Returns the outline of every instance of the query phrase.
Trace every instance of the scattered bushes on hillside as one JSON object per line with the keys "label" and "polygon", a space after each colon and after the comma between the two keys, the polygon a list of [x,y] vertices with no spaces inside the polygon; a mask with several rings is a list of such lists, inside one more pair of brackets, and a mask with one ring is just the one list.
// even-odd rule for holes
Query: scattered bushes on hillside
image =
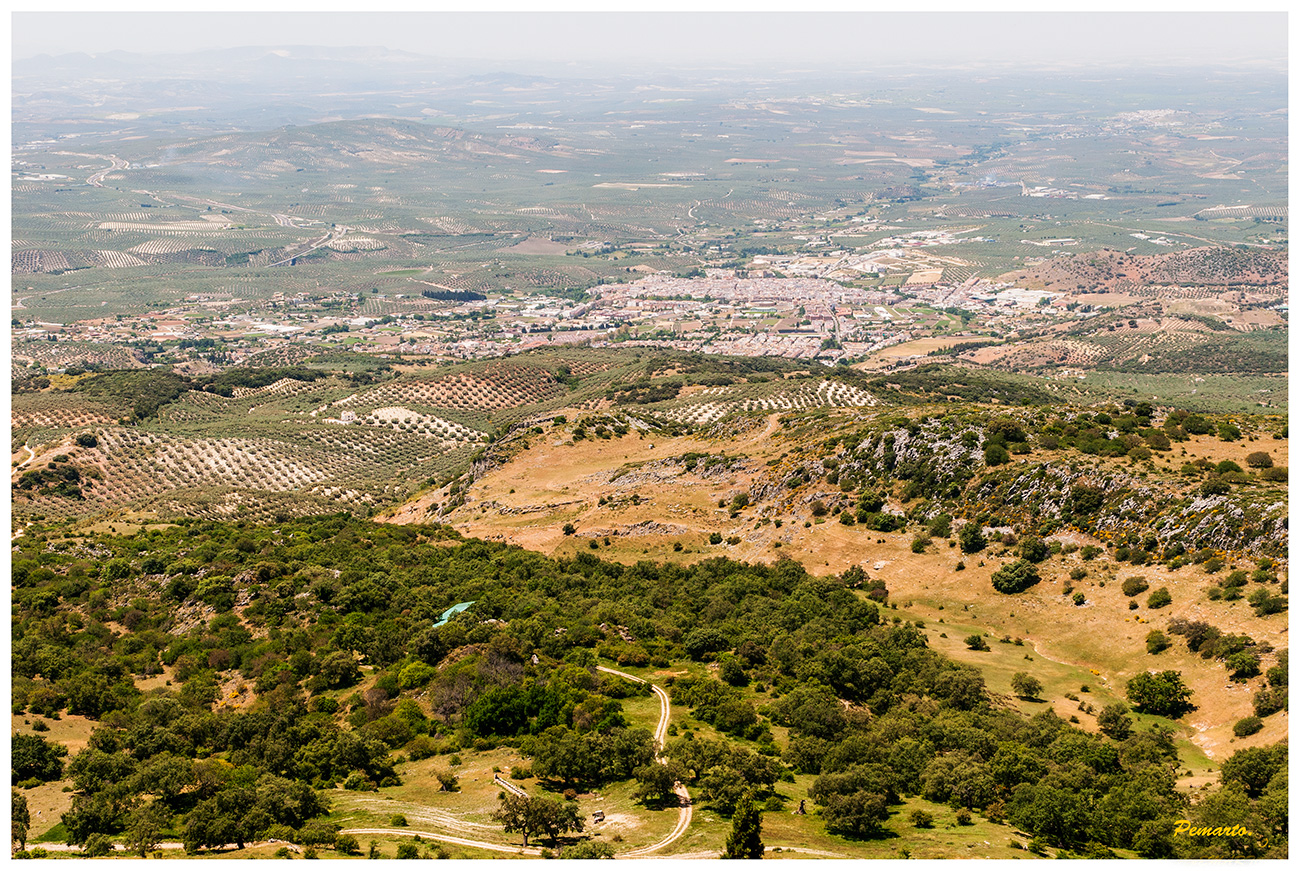
{"label": "scattered bushes on hillside", "polygon": [[[129,801],[146,795],[175,819],[175,831],[190,852],[271,835],[317,848],[336,843],[339,828],[321,819],[337,786],[366,792],[398,786],[397,760],[450,756],[433,776],[453,789],[461,753],[507,745],[555,790],[637,780],[643,801],[670,801],[672,782],[682,780],[700,804],[727,816],[751,793],[756,807],[778,804],[776,783],[804,772],[826,828],[854,837],[879,837],[905,794],[1012,822],[1040,843],[1082,852],[1089,842],[1156,856],[1167,846],[1150,828],[1189,811],[1169,775],[1177,759],[1171,736],[1158,728],[1110,738],[1087,734],[1047,709],[1031,718],[992,702],[979,671],[938,654],[917,622],[888,619],[883,585],[860,568],[822,579],[788,558],[769,565],[714,558],[690,565],[606,562],[586,551],[558,560],[494,542],[461,540],[446,527],[376,525],[341,515],[258,524],[189,521],[128,536],[80,536],[94,551],[98,577],[87,579],[82,554],[53,547],[55,527],[33,524],[13,544],[13,710],[83,711],[99,721],[86,747],[65,765],[76,792],[63,822],[72,842],[98,849],[128,826]],[[634,728],[621,700],[648,689],[596,672],[597,657],[628,655],[647,668],[670,671],[689,656],[719,664],[662,680],[692,720],[677,722],[660,765],[648,730]],[[241,603],[181,633],[172,629],[178,610],[196,605],[204,583]],[[1158,687],[1129,684],[1131,702],[1143,713],[1177,709],[1191,699],[1152,675]],[[142,694],[133,679],[165,665],[174,685]],[[1268,780],[1238,763],[1258,802],[1272,801]],[[221,693],[242,685],[252,704],[220,709]],[[449,604],[473,601],[471,615],[437,623]],[[1285,655],[1268,672],[1271,687],[1285,686]]]}

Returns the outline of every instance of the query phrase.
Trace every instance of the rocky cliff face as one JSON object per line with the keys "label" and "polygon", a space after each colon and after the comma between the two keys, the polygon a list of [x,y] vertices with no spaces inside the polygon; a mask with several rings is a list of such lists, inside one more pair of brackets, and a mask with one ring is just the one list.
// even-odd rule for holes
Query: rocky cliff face
{"label": "rocky cliff face", "polygon": [[[898,497],[913,516],[927,518],[942,513],[979,520],[987,526],[1011,526],[1022,532],[1046,534],[1072,528],[1143,553],[1148,561],[1167,560],[1209,549],[1258,556],[1286,556],[1288,537],[1287,504],[1275,489],[1238,485],[1225,494],[1201,495],[1199,480],[1072,451],[1045,451],[1037,443],[1035,414],[1027,413],[1019,418],[1007,415],[887,421],[859,432],[835,437],[826,445],[826,457],[805,464],[797,473],[814,480],[822,476],[848,494],[867,487]],[[1011,447],[1002,464],[989,465],[984,450],[994,441]],[[1018,440],[1006,441],[1008,431]]]}

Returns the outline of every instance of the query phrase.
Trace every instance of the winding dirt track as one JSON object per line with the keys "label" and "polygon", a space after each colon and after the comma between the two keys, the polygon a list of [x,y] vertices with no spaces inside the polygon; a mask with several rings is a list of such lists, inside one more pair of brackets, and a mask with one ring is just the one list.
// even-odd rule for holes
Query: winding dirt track
{"label": "winding dirt track", "polygon": [[[407,836],[417,835],[439,842],[504,853],[540,856],[541,848],[497,844],[462,838],[439,832],[423,831],[407,828],[352,828],[342,830],[342,834],[359,835],[384,835]],[[670,833],[655,844],[619,854],[616,858],[642,858],[661,850],[682,837],[692,821],[693,811],[689,794],[684,784],[678,783],[674,790],[681,800],[678,821]],[[660,701],[661,714],[654,733],[655,744],[661,751],[665,741],[670,717],[669,696],[663,688],[651,683],[650,687]],[[598,670],[641,683],[650,682],[630,674],[601,666],[597,666]],[[76,849],[65,845],[42,844],[45,848],[54,851],[70,851]],[[158,846],[164,849],[181,849],[180,843],[166,843]]]}
{"label": "winding dirt track", "polygon": [[[674,790],[679,797],[680,804],[678,821],[671,832],[657,843],[620,854],[617,858],[638,858],[647,856],[662,849],[679,839],[686,831],[692,821],[693,809],[689,794],[684,784],[677,783]],[[658,747],[662,751],[666,737],[670,715],[669,698],[667,692],[657,685],[648,684],[660,700],[661,715],[653,737]],[[625,678],[640,683],[650,683],[631,674],[597,665],[598,670]],[[664,757],[659,756],[659,761],[664,761]]]}
{"label": "winding dirt track", "polygon": [[[377,828],[355,828],[342,830],[343,834],[362,835],[381,834],[403,836],[418,835],[441,842],[505,853],[532,855],[541,855],[541,848],[495,844],[456,837],[437,832],[421,831],[408,828],[397,829]],[[678,821],[670,833],[655,844],[619,854],[616,858],[642,858],[660,850],[676,841],[685,833],[691,822],[693,814],[689,793],[683,784],[678,783],[674,790],[681,800]],[[654,684],[648,684],[660,701],[661,714],[654,733],[655,744],[661,751],[665,741],[670,717],[669,697],[666,691]],[[641,683],[649,682],[630,674],[601,666],[597,666],[598,670]]]}

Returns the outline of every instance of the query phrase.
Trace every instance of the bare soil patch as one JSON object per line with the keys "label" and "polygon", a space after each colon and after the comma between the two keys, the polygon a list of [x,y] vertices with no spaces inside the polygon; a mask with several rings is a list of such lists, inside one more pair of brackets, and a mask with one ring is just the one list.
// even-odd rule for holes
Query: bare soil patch
{"label": "bare soil patch", "polygon": [[506,252],[528,254],[564,254],[567,250],[567,246],[539,236],[530,236],[523,241],[502,250]]}

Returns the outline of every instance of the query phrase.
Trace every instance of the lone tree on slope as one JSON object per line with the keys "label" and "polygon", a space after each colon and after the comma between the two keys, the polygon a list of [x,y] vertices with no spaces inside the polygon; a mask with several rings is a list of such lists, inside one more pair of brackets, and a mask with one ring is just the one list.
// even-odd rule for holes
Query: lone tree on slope
{"label": "lone tree on slope", "polygon": [[751,794],[747,792],[738,804],[733,817],[733,829],[726,842],[725,849],[721,859],[762,859],[764,852],[764,846],[761,840],[761,816],[759,810],[754,807]]}

